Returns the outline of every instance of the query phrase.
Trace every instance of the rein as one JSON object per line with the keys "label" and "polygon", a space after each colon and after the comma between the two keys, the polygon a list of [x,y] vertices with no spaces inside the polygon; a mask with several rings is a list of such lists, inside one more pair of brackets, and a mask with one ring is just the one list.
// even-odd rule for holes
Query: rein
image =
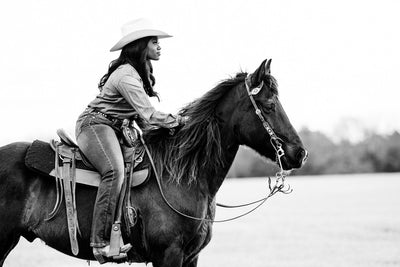
{"label": "rein", "polygon": [[263,87],[264,83],[262,82],[258,87],[254,88],[250,91],[250,87],[248,82],[252,76],[248,75],[245,80],[245,84],[248,95],[258,117],[262,123],[263,126],[269,135],[271,144],[276,152],[276,160],[281,170],[275,174],[276,179],[275,183],[272,187],[271,177],[268,177],[269,194],[263,198],[249,203],[233,206],[216,203],[217,206],[225,208],[238,208],[253,205],[259,203],[255,207],[240,215],[228,219],[220,220],[215,220],[207,218],[207,215],[203,218],[192,216],[184,213],[176,209],[167,199],[162,188],[161,180],[158,174],[150,152],[143,138],[141,129],[134,122],[134,127],[138,130],[141,141],[149,157],[149,160],[154,171],[160,193],[164,201],[173,211],[182,216],[194,220],[214,223],[215,222],[228,222],[240,218],[249,214],[257,209],[267,201],[272,196],[278,192],[288,194],[292,192],[289,184],[286,188],[285,177],[289,172],[283,170],[281,159],[285,153],[282,147],[283,140],[277,136],[270,125],[262,114],[255,101],[253,95],[258,94]]}

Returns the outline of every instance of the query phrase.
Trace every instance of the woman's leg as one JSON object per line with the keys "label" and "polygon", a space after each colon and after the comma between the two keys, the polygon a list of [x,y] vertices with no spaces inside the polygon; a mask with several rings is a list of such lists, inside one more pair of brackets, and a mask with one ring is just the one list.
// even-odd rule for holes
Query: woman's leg
{"label": "woman's leg", "polygon": [[124,177],[124,162],[119,142],[114,130],[110,126],[103,124],[92,124],[84,127],[77,137],[77,141],[80,148],[88,159],[101,175],[101,181],[99,187],[94,208],[91,237],[91,246],[99,248],[109,245],[111,228],[114,218],[119,195],[122,185]]}

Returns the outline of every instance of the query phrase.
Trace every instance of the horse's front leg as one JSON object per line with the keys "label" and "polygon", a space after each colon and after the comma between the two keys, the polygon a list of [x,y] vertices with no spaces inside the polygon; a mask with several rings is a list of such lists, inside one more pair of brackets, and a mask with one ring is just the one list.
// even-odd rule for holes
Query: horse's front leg
{"label": "horse's front leg", "polygon": [[182,267],[183,261],[183,254],[184,256],[182,249],[178,244],[175,243],[170,245],[167,249],[160,253],[156,253],[154,256],[152,261],[153,267]]}

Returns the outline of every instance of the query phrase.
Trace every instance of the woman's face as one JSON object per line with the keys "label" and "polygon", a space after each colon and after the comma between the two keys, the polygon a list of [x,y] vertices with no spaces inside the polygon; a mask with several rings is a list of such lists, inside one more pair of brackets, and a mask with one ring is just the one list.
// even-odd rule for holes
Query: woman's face
{"label": "woman's face", "polygon": [[161,53],[161,48],[159,44],[158,39],[157,37],[153,37],[149,42],[147,46],[148,52],[148,56],[147,54],[148,59],[153,60],[159,60]]}

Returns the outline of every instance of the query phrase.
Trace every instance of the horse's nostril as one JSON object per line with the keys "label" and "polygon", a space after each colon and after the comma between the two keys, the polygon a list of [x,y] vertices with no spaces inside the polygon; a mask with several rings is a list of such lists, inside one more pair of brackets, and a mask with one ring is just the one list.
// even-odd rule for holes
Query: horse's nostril
{"label": "horse's nostril", "polygon": [[297,159],[303,163],[307,160],[308,156],[308,154],[307,150],[303,149],[304,148],[300,148],[296,156],[297,156]]}
{"label": "horse's nostril", "polygon": [[307,150],[303,150],[305,151],[305,154],[303,158],[302,163],[304,164],[308,158],[308,154],[309,155]]}

